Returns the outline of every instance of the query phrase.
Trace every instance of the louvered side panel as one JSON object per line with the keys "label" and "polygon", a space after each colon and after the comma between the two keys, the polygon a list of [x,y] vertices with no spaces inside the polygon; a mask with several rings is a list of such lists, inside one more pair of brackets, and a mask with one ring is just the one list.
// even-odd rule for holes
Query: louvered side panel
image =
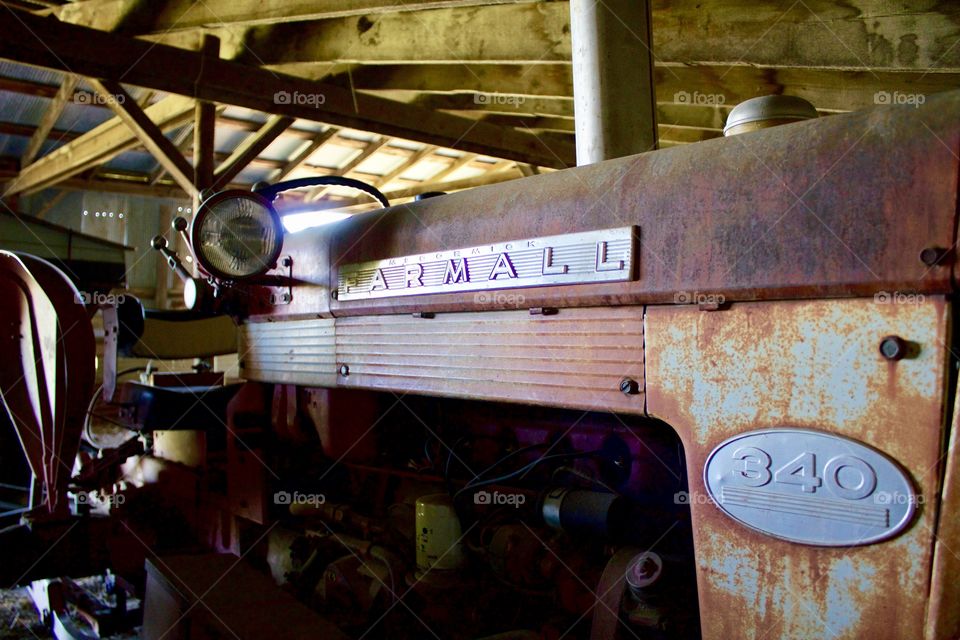
{"label": "louvered side panel", "polygon": [[335,328],[333,319],[312,319],[292,321],[257,323],[249,323],[242,326],[240,350],[241,375],[248,380],[277,383],[298,384],[312,386],[335,386],[337,382],[337,371],[335,349]]}
{"label": "louvered side panel", "polygon": [[[337,319],[336,345],[337,361],[349,367],[349,376],[339,376],[342,386],[493,400],[505,400],[576,408],[643,412],[643,340],[642,307],[565,309],[553,316],[531,316],[527,310],[518,311],[441,314],[429,319],[400,316],[350,317]],[[641,393],[625,396],[620,390],[620,381],[626,377],[636,380]]]}

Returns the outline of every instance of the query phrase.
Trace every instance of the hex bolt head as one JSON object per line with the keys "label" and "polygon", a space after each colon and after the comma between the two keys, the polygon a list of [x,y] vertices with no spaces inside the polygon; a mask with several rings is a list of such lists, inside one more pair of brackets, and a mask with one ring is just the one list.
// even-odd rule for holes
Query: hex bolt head
{"label": "hex bolt head", "polygon": [[345,364],[341,364],[339,368],[339,373],[340,375],[345,377],[349,375],[349,366]]}
{"label": "hex bolt head", "polygon": [[620,381],[619,388],[624,395],[635,395],[639,393],[639,385],[637,381],[631,378],[624,378]]}
{"label": "hex bolt head", "polygon": [[908,349],[907,342],[898,336],[885,336],[882,340],[879,346],[879,351],[884,358],[890,361],[897,361],[902,359],[907,355]]}
{"label": "hex bolt head", "polygon": [[945,260],[944,260],[948,253],[948,250],[941,247],[927,247],[922,250],[920,254],[920,259],[922,263],[928,267],[938,266],[942,266],[946,264]]}

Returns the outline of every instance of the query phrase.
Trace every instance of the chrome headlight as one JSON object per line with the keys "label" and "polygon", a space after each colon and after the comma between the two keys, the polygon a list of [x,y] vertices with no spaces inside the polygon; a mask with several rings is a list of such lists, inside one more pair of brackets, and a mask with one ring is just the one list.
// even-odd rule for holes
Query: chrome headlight
{"label": "chrome headlight", "polygon": [[192,225],[191,237],[194,253],[201,267],[215,277],[223,279],[237,279],[260,275],[273,267],[282,249],[283,229],[279,216],[267,199],[257,193],[235,190],[219,192],[201,204]]}

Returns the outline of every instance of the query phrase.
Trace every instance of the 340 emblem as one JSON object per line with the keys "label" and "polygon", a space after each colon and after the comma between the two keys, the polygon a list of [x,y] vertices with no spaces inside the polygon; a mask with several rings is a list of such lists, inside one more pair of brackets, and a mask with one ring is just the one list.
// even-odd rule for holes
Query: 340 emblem
{"label": "340 emblem", "polygon": [[904,472],[886,456],[853,440],[834,435],[802,429],[772,429],[742,434],[724,442],[711,453],[704,468],[704,482],[711,497],[721,510],[745,525],[772,536],[800,543],[828,546],[850,546],[868,544],[892,537],[908,525],[915,511],[917,499]]}

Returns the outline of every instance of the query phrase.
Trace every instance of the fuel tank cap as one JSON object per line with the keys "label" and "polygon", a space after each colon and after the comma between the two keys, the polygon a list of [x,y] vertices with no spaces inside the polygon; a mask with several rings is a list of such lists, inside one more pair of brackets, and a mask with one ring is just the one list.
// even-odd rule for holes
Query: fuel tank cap
{"label": "fuel tank cap", "polygon": [[805,99],[795,96],[781,95],[770,95],[753,98],[740,103],[729,113],[723,132],[725,136],[729,136],[784,124],[818,117],[818,113],[813,105]]}

